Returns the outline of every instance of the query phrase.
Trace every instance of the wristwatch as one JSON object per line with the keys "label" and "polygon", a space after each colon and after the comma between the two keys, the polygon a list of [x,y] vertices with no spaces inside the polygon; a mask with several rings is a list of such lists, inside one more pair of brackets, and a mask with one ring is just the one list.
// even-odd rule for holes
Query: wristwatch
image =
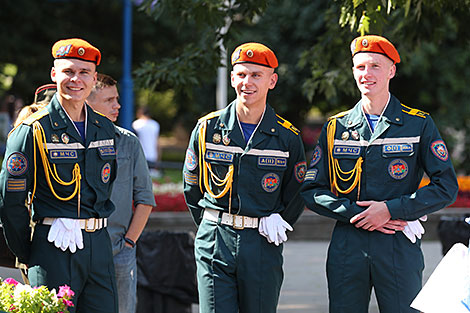
{"label": "wristwatch", "polygon": [[134,241],[129,238],[125,237],[124,236],[124,241],[132,246],[132,248],[135,248],[136,244]]}

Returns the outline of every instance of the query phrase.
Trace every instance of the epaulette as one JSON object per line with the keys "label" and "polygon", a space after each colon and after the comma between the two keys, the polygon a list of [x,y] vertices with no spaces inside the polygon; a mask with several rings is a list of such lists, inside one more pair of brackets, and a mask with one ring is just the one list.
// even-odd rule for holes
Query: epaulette
{"label": "epaulette", "polygon": [[422,118],[426,118],[427,115],[429,115],[429,113],[422,111],[417,109],[411,108],[403,104],[401,104],[402,106],[402,112],[403,112],[407,114],[417,116]]}
{"label": "epaulette", "polygon": [[32,114],[28,117],[22,122],[23,124],[30,125],[41,118],[49,114],[49,112],[46,107]]}
{"label": "epaulette", "polygon": [[293,132],[294,134],[299,135],[300,131],[300,130],[295,127],[288,121],[276,114],[276,115],[280,120],[281,121],[277,121],[280,125],[289,130]]}
{"label": "epaulette", "polygon": [[345,111],[344,111],[337,114],[328,118],[328,121],[334,119],[342,117],[348,114],[352,109],[349,110]]}
{"label": "epaulette", "polygon": [[200,123],[206,120],[211,119],[215,117],[220,116],[223,110],[222,108],[221,110],[215,111],[208,114],[198,119],[198,123]]}

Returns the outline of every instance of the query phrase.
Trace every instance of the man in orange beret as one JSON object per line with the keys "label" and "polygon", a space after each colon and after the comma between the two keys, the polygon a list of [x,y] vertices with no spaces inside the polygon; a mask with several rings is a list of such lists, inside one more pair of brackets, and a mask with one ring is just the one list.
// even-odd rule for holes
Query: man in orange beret
{"label": "man in orange beret", "polygon": [[[22,121],[9,135],[2,171],[0,175],[0,191],[4,201],[0,206],[5,235],[9,246],[20,262],[28,265],[28,277],[32,286],[44,285],[54,289],[66,284],[76,293],[73,299],[74,306],[69,308],[69,312],[101,312],[118,313],[117,295],[110,239],[106,229],[108,217],[115,208],[110,199],[111,185],[116,175],[115,131],[112,122],[104,116],[93,111],[85,102],[95,84],[97,75],[96,66],[100,64],[101,55],[99,50],[84,40],[75,38],[57,41],[51,50],[54,62],[50,75],[58,90],[48,104]],[[35,224],[33,237],[31,241],[30,218]],[[25,205],[25,200],[29,204],[30,212]]]}
{"label": "man in orange beret", "polygon": [[256,312],[261,313],[276,312],[283,275],[282,243],[287,240],[286,230],[290,230],[302,211],[303,203],[298,194],[300,185],[304,178],[306,167],[303,145],[298,130],[289,122],[277,115],[267,103],[268,91],[275,88],[278,78],[275,68],[279,65],[276,56],[268,47],[258,43],[246,43],[236,48],[232,55],[231,84],[238,96],[228,107],[200,118],[191,136],[183,171],[185,199],[198,229],[195,244],[200,312]]}
{"label": "man in orange beret", "polygon": [[[301,192],[308,208],[320,214],[337,220],[328,252],[327,272],[331,313],[347,313],[368,312],[371,289],[374,288],[381,313],[404,313],[419,312],[409,307],[421,288],[424,264],[420,243],[424,230],[419,219],[454,202],[458,191],[457,179],[445,144],[429,114],[403,104],[389,92],[389,84],[396,72],[396,64],[400,62],[400,56],[391,42],[382,36],[369,35],[356,38],[351,44],[354,77],[362,98],[351,110],[332,116],[324,126],[318,143],[314,151]],[[417,189],[425,171],[432,182],[427,186]]]}

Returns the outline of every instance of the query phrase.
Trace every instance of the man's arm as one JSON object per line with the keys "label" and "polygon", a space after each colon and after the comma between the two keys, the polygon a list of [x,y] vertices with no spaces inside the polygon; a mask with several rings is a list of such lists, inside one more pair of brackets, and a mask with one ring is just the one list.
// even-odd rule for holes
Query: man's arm
{"label": "man's arm", "polygon": [[[134,213],[130,224],[126,234],[125,233],[125,238],[129,238],[136,243],[145,227],[153,207],[152,205],[140,204],[136,205]],[[131,248],[131,245],[126,242],[125,245]]]}

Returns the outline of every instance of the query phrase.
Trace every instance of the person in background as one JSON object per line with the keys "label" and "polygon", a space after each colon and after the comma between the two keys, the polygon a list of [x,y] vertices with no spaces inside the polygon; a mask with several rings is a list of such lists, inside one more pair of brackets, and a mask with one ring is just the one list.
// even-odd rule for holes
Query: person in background
{"label": "person in background", "polygon": [[286,231],[291,229],[303,210],[303,202],[298,193],[306,171],[304,149],[299,132],[291,123],[277,115],[271,106],[267,104],[268,91],[275,88],[278,78],[276,71],[278,62],[274,52],[261,43],[246,43],[236,48],[232,55],[231,83],[238,97],[226,108],[201,117],[192,133],[187,152],[183,171],[185,200],[198,228],[195,244],[200,313],[257,312],[261,313],[276,312],[283,275],[283,244],[287,239]]}
{"label": "person in background", "polygon": [[[320,214],[337,220],[328,251],[327,268],[330,308],[330,313],[349,313],[368,312],[371,290],[374,289],[381,313],[406,313],[419,312],[409,307],[421,288],[424,263],[420,239],[425,230],[418,219],[455,202],[458,190],[457,179],[445,144],[437,128],[429,114],[405,105],[389,92],[390,80],[396,75],[396,64],[400,62],[400,55],[391,42],[382,36],[369,35],[356,38],[351,44],[354,77],[362,98],[351,110],[332,116],[324,126],[310,163],[301,192],[308,208]],[[426,187],[418,189],[424,172],[429,176],[430,182]]]}
{"label": "person in background", "polygon": [[[0,194],[3,200],[0,204],[1,219],[8,245],[19,261],[28,266],[28,276],[31,286],[44,285],[51,289],[67,284],[74,291],[73,306],[68,309],[72,313],[118,313],[118,300],[110,238],[106,230],[108,216],[114,211],[114,205],[110,200],[112,183],[116,177],[115,126],[108,119],[92,110],[85,102],[95,84],[97,75],[96,68],[101,62],[101,52],[85,40],[74,38],[56,41],[52,48],[54,63],[50,73],[52,81],[57,84],[57,91],[48,105],[28,117],[10,133],[0,179]],[[35,223],[33,238],[30,226],[31,219]],[[32,209],[31,213],[25,205],[26,201]]]}
{"label": "person in background", "polygon": [[[136,243],[146,224],[152,209],[155,205],[155,200],[152,189],[152,183],[142,147],[137,137],[131,132],[115,125],[117,163],[118,167],[116,180],[113,185],[111,200],[117,208],[108,219],[108,231],[112,243],[116,276],[119,298],[119,313],[132,313],[136,311],[137,289]],[[109,118],[112,122],[116,122],[120,110],[119,95],[115,80],[107,75],[98,73],[97,81],[86,101],[93,109]],[[133,203],[135,207],[134,213],[132,207]]]}
{"label": "person in background", "polygon": [[157,177],[161,176],[161,174],[158,170],[158,163],[160,159],[160,150],[159,141],[160,127],[159,123],[151,118],[149,109],[146,107],[140,107],[137,112],[137,119],[132,123],[132,127],[136,133],[142,145],[147,162],[150,169],[151,175]]}

